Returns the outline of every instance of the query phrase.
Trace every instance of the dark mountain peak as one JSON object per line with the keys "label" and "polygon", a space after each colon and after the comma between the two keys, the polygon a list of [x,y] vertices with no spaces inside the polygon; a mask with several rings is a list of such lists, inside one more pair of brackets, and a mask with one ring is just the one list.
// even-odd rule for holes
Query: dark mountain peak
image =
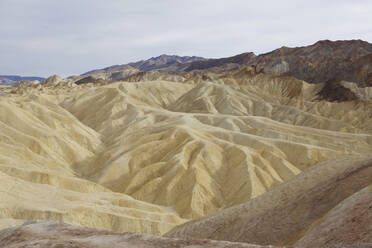
{"label": "dark mountain peak", "polygon": [[334,41],[327,39],[323,40],[320,40],[314,43],[313,45],[346,45],[355,44],[362,45],[366,45],[371,44],[367,42],[360,39],[344,40],[334,40]]}
{"label": "dark mountain peak", "polygon": [[206,59],[202,57],[192,56],[184,56],[174,55],[162,54],[162,55],[155,57],[153,57],[147,60],[142,60],[138,62],[144,61],[142,62],[144,62],[152,60],[160,60],[169,62],[178,61],[178,62],[185,63],[193,61],[201,60],[205,60]]}
{"label": "dark mountain peak", "polygon": [[145,71],[158,70],[166,68],[174,65],[193,62],[198,61],[205,60],[205,59],[201,57],[191,56],[187,56],[169,55],[163,54],[157,57],[153,57],[147,60],[143,60],[136,62],[127,64],[129,65],[140,70]]}
{"label": "dark mountain peak", "polygon": [[142,60],[122,65],[117,65],[111,66],[101,69],[94,70],[87,72],[81,75],[87,75],[103,70],[103,71],[114,70],[122,70],[127,69],[130,67],[143,71],[164,70],[173,66],[176,67],[181,64],[190,63],[196,61],[207,60],[203,57],[191,56],[182,56],[174,55],[162,54],[156,57],[152,57],[146,60]]}
{"label": "dark mountain peak", "polygon": [[314,45],[328,45],[332,43],[332,41],[328,39],[324,39],[326,40],[321,40],[317,41]]}
{"label": "dark mountain peak", "polygon": [[144,60],[140,60],[143,61],[152,60],[167,59],[176,59],[181,58],[181,56],[175,55],[161,54],[161,55],[154,57],[149,58],[151,59]]}
{"label": "dark mountain peak", "polygon": [[277,55],[292,55],[301,56],[310,54],[314,54],[318,51],[331,52],[337,52],[343,54],[346,56],[352,55],[353,52],[355,55],[359,56],[358,51],[364,53],[364,55],[372,52],[372,44],[362,40],[339,40],[335,41],[327,40],[320,40],[313,44],[308,46],[293,47],[289,47],[283,46],[270,52],[261,54],[260,53],[259,57],[270,55],[270,56]]}
{"label": "dark mountain peak", "polygon": [[[369,43],[365,41],[358,39],[360,40],[338,40],[334,41],[328,40],[321,40],[308,47],[311,48],[316,47],[326,49],[343,49],[347,48],[352,49],[358,49],[365,50],[363,49],[371,50],[372,48],[372,44]],[[305,48],[307,47],[303,47],[301,48]]]}
{"label": "dark mountain peak", "polygon": [[184,71],[201,70],[209,69],[211,68],[225,66],[228,64],[244,65],[248,65],[251,61],[256,55],[252,52],[246,52],[248,53],[244,53],[231,57],[216,59],[210,59],[206,60],[198,61],[191,63],[190,64]]}

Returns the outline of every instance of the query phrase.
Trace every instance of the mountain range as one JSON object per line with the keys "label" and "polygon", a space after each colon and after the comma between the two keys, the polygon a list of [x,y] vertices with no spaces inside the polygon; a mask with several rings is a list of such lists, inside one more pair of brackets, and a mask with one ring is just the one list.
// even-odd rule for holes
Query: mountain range
{"label": "mountain range", "polygon": [[372,86],[372,44],[365,41],[357,40],[339,41],[321,40],[312,45],[294,48],[282,47],[268,53],[257,55],[251,52],[241,54],[230,57],[217,59],[207,59],[199,57],[184,57],[165,55],[129,64],[112,66],[99,70],[95,70],[84,74],[113,80],[124,79],[129,75],[142,71],[144,72],[159,71],[167,73],[182,75],[187,72],[200,71],[225,72],[235,70],[247,66],[255,67],[257,72],[262,72],[267,74],[285,76],[292,76],[310,83],[324,83],[331,80],[343,80],[357,83],[360,87]]}
{"label": "mountain range", "polygon": [[[226,72],[235,70],[243,67],[250,66],[255,68],[256,72],[260,72],[273,75],[288,76],[292,76],[310,83],[324,83],[330,81],[338,81],[343,80],[357,83],[360,87],[372,86],[372,44],[361,40],[351,40],[339,41],[321,40],[312,45],[292,48],[284,47],[259,55],[249,52],[230,57],[214,59],[210,59],[194,56],[162,55],[145,60],[130,63],[123,65],[115,65],[100,69],[92,70],[74,78],[81,79],[87,76],[91,77],[82,81],[83,83],[96,81],[97,79],[112,80],[125,80],[130,76],[142,72],[152,72],[156,71],[176,75],[183,75],[191,72]],[[46,78],[38,77],[4,76],[0,76],[0,84],[11,84],[21,80],[32,80],[44,81]]]}
{"label": "mountain range", "polygon": [[39,77],[28,77],[13,75],[0,75],[0,84],[5,84],[3,85],[12,84],[18,81],[25,80],[32,81],[36,81],[34,80],[40,81],[40,82],[45,80],[45,78]]}

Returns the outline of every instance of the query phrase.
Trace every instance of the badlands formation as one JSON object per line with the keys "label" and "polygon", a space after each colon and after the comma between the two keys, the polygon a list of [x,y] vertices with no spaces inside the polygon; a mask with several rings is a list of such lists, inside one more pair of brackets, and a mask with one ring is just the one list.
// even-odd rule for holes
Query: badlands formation
{"label": "badlands formation", "polygon": [[123,247],[255,247],[273,245],[307,247],[318,247],[343,244],[352,247],[367,247],[372,241],[371,191],[372,177],[372,88],[337,79],[315,84],[311,84],[293,77],[267,73],[256,66],[231,65],[236,59],[228,59],[228,64],[212,61],[217,67],[205,70],[174,72],[174,68],[181,63],[206,63],[189,56],[190,62],[175,61],[167,72],[159,61],[160,71],[144,71],[143,68],[153,68],[155,62],[138,64],[142,69],[128,65],[93,71],[86,75],[64,79],[54,75],[42,83],[22,81],[13,86],[0,86],[0,230],[0,243],[12,247],[49,247],[53,244],[67,245],[62,247],[109,247],[113,244]]}

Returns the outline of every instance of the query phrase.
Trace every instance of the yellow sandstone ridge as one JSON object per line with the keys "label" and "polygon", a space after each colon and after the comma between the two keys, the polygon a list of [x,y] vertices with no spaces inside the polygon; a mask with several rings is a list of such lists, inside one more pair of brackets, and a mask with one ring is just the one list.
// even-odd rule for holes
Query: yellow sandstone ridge
{"label": "yellow sandstone ridge", "polygon": [[363,101],[331,102],[317,99],[317,94],[321,89],[321,85],[311,85],[297,79],[252,74],[248,69],[222,76],[214,75],[202,79],[162,80],[135,82],[118,82],[106,85],[93,83],[77,85],[70,81],[54,77],[48,85],[30,85],[13,89],[1,88],[0,109],[0,183],[2,190],[0,194],[0,227],[16,225],[25,220],[42,219],[62,220],[73,224],[119,231],[141,232],[160,235],[189,220],[199,218],[229,207],[246,202],[289,180],[318,163],[343,156],[369,154],[372,148],[372,88],[351,88],[363,97]]}

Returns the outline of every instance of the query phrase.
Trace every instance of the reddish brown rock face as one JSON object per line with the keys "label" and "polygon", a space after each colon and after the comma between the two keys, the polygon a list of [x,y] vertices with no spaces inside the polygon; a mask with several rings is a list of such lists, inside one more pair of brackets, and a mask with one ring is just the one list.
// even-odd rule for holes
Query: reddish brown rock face
{"label": "reddish brown rock face", "polygon": [[251,65],[256,67],[258,72],[259,71],[269,74],[287,76],[292,76],[310,83],[324,83],[330,80],[344,80],[358,83],[358,85],[364,87],[372,85],[372,44],[360,40],[342,41],[334,41],[324,40],[308,46],[292,48],[284,47],[280,48],[268,53],[256,56],[252,53],[246,53],[227,58],[206,60],[193,62],[185,69],[186,71],[199,70],[206,70],[217,67],[228,69],[237,67],[227,67],[228,64],[234,64],[237,66],[244,66]]}
{"label": "reddish brown rock face", "polygon": [[[261,55],[252,60],[251,63],[255,64],[259,67],[263,68],[265,73],[288,76],[292,76],[310,83],[323,83],[332,80],[343,80],[355,82],[360,86],[366,86],[371,85],[372,65],[372,44],[360,40],[344,41],[338,41],[334,42],[326,40],[320,41],[310,46],[291,48],[283,47],[266,54]],[[281,70],[284,64],[287,65],[287,70]]]}

